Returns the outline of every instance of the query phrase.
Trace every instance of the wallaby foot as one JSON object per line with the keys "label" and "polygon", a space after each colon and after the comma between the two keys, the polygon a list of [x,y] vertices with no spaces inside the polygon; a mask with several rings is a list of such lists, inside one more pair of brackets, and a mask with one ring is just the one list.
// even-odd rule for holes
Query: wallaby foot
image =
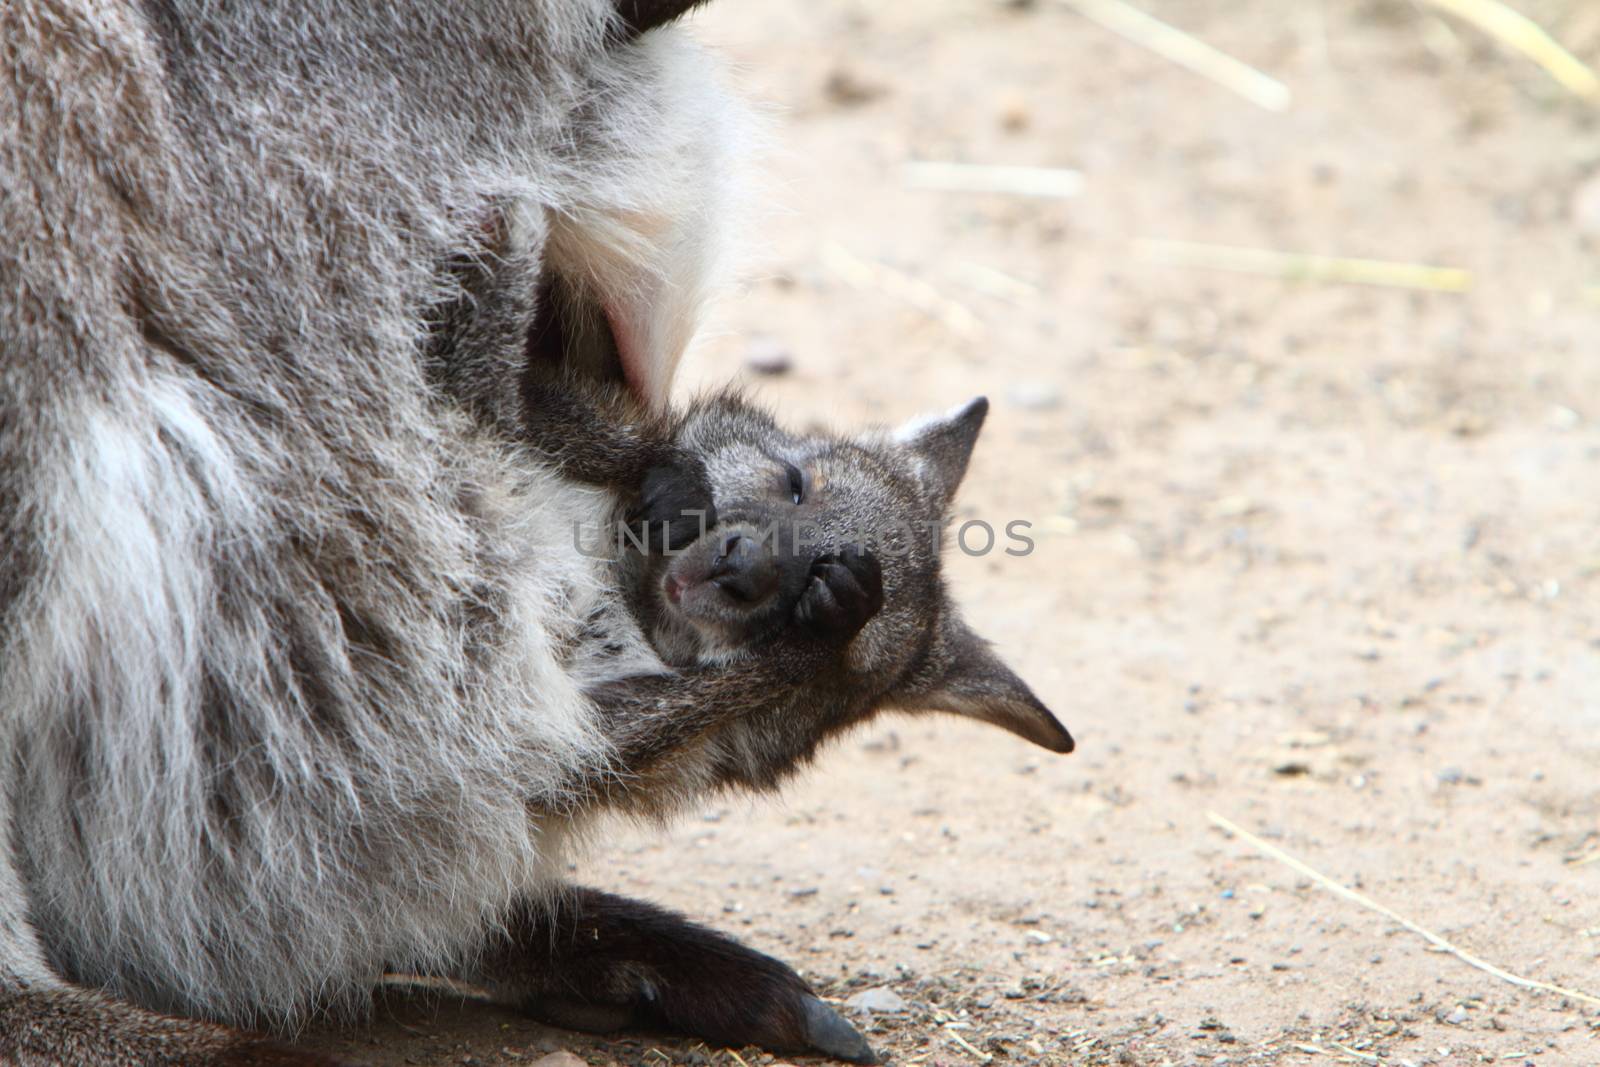
{"label": "wallaby foot", "polygon": [[475,980],[487,986],[500,1001],[517,1005],[537,1019],[561,1027],[595,1032],[658,1028],[693,1036],[724,1047],[758,1046],[775,1053],[812,1053],[863,1064],[878,1062],[872,1048],[852,1026],[817,997],[790,967],[716,932],[652,905],[593,890],[577,889],[552,909],[523,906],[508,920],[508,935],[488,947]]}
{"label": "wallaby foot", "polygon": [[65,986],[54,986],[15,992],[0,991],[0,1063],[8,1067],[338,1067],[337,1061],[315,1053],[294,1050],[225,1027],[153,1014],[90,992]]}

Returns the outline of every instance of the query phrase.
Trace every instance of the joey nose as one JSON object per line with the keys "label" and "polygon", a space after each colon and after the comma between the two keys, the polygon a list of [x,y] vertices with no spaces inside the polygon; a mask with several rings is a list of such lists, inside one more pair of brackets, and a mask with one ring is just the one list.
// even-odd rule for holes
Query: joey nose
{"label": "joey nose", "polygon": [[757,539],[737,533],[730,533],[722,540],[708,578],[734,600],[747,603],[755,603],[763,600],[776,591],[779,581],[778,567]]}
{"label": "joey nose", "polygon": [[737,572],[747,567],[760,553],[760,546],[751,538],[741,533],[733,532],[723,536],[715,554],[709,576],[714,579]]}

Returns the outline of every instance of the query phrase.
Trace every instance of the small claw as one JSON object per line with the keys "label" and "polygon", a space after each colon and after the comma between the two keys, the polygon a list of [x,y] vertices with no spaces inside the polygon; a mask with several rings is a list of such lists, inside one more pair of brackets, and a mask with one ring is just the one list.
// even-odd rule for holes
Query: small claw
{"label": "small claw", "polygon": [[803,1006],[807,1041],[813,1050],[837,1059],[856,1064],[878,1064],[878,1057],[866,1040],[852,1025],[820,999],[808,997]]}

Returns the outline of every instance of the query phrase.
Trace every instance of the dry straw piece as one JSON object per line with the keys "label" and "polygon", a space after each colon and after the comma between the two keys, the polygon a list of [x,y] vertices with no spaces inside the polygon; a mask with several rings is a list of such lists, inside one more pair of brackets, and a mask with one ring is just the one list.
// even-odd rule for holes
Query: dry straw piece
{"label": "dry straw piece", "polygon": [[906,184],[916,188],[957,192],[994,193],[1043,198],[1069,198],[1078,196],[1083,190],[1084,180],[1081,172],[1071,169],[1005,165],[974,164],[934,161],[918,161],[905,164],[903,173]]}
{"label": "dry straw piece", "polygon": [[1600,78],[1586,65],[1565,49],[1530,19],[1498,0],[1424,0],[1429,4],[1470,23],[1505,46],[1521,53],[1543,68],[1552,78],[1574,95],[1588,99],[1600,97]]}
{"label": "dry straw piece", "polygon": [[946,1035],[955,1044],[983,1064],[993,1063],[994,1056],[979,1049],[953,1031],[947,1030]]}
{"label": "dry straw piece", "polygon": [[1358,284],[1440,292],[1464,292],[1472,288],[1473,278],[1468,270],[1422,264],[1286,252],[1274,250],[1159,239],[1136,240],[1134,249],[1143,259],[1171,266],[1210,269],[1267,276],[1285,280]]}
{"label": "dry straw piece", "polygon": [[1284,84],[1186,33],[1159,20],[1122,0],[1057,0],[1091,20],[1160,56],[1218,84],[1266,110],[1277,112],[1287,111],[1293,95]]}
{"label": "dry straw piece", "polygon": [[1287,866],[1338,895],[1368,910],[1378,913],[1425,939],[1437,950],[1454,956],[1465,963],[1510,984],[1531,990],[1547,992],[1594,1005],[1600,1005],[1600,996],[1515,975],[1476,957],[1438,935],[1367,896],[1336,881],[1295,857],[1242,828],[1217,812],[1211,811],[1206,814],[1213,824],[1250,845],[1263,854]]}
{"label": "dry straw piece", "polygon": [[820,257],[824,266],[854,288],[884,293],[913,307],[941,323],[951,333],[964,338],[974,338],[982,332],[982,321],[966,306],[946,296],[929,283],[884,264],[862,258],[843,246],[831,241],[822,247]]}

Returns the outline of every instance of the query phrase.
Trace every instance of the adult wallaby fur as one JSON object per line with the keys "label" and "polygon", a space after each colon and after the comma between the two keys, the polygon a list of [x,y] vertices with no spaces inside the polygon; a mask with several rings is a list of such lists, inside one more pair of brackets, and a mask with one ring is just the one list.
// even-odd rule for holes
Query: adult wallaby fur
{"label": "adult wallaby fur", "polygon": [[559,884],[564,848],[599,807],[662,811],[716,778],[687,772],[700,735],[686,707],[642,758],[607,695],[685,674],[662,661],[607,564],[575,545],[571,531],[613,522],[622,496],[565,472],[529,439],[527,366],[550,357],[658,412],[714,274],[743,121],[672,19],[687,0],[254,0],[14,0],[0,5],[0,1065],[322,1063],[247,1035],[245,1028],[291,1030],[315,1011],[358,1011],[386,969],[457,975],[569,1026],[664,1025],[720,1040],[870,1059],[870,1049],[785,966],[650,906]]}

